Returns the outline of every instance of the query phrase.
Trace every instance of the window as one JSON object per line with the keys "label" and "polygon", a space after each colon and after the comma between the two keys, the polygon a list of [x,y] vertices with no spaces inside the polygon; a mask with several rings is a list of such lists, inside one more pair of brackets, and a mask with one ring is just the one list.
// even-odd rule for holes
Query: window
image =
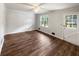
{"label": "window", "polygon": [[65,16],[66,20],[65,19],[65,24],[67,28],[77,28],[77,15],[69,15]]}
{"label": "window", "polygon": [[40,19],[40,26],[44,27],[48,27],[48,16],[44,15],[45,16],[41,16]]}

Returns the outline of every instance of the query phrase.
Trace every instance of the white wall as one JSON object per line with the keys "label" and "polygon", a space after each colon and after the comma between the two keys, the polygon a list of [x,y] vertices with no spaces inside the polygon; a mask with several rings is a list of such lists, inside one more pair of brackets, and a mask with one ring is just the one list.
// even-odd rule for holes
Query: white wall
{"label": "white wall", "polygon": [[[56,37],[61,38],[62,40],[63,36],[62,30],[63,30],[61,26],[59,26],[63,23],[62,14],[60,15],[61,14],[56,12],[53,12],[49,13],[43,14],[36,16],[38,17],[38,27],[42,28],[40,30],[49,34],[52,35],[51,33],[54,32]],[[39,21],[40,23],[40,18],[39,17],[42,15],[48,15],[48,28],[41,27]]]}
{"label": "white wall", "polygon": [[14,33],[26,31],[33,30],[35,27],[35,16],[33,12],[27,11],[28,12],[16,10],[11,9],[7,9],[7,13],[6,22],[6,33]]}
{"label": "white wall", "polygon": [[1,53],[2,44],[3,46],[4,37],[5,29],[4,31],[5,27],[5,5],[2,3],[0,3],[0,51]]}
{"label": "white wall", "polygon": [[[64,39],[66,41],[70,42],[74,44],[79,45],[79,38],[78,40],[79,36],[79,7],[73,7],[75,8],[70,8],[62,10],[58,10],[47,13],[43,14],[37,15],[37,22],[38,22],[37,26],[38,24],[37,28],[42,28],[40,30],[51,35],[53,35],[50,33],[54,32],[56,37],[61,38],[59,39]],[[78,15],[77,25],[77,29],[71,29],[73,30],[69,29],[66,30],[66,27],[64,30],[64,26],[63,28],[65,18],[64,17],[65,15],[69,15],[67,14],[74,14]],[[48,28],[41,27],[39,21],[40,23],[40,18],[38,18],[42,15],[48,15]],[[70,34],[72,35],[69,35]]]}

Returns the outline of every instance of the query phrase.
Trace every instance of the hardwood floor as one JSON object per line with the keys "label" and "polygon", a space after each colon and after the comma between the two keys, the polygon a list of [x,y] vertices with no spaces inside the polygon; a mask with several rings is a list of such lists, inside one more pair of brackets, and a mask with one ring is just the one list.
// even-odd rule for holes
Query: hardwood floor
{"label": "hardwood floor", "polygon": [[43,33],[36,31],[30,31],[30,32],[16,33],[18,34],[7,35],[5,36],[5,40],[1,55],[6,56],[79,56],[79,47],[64,41],[56,38],[54,37],[52,37]]}

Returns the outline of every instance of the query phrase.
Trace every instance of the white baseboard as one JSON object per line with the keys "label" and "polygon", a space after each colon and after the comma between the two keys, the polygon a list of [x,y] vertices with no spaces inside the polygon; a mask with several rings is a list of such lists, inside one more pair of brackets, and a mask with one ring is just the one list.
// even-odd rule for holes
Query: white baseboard
{"label": "white baseboard", "polygon": [[0,56],[1,54],[1,53],[4,41],[4,35],[1,39],[0,46]]}
{"label": "white baseboard", "polygon": [[58,38],[62,40],[63,40],[63,37],[59,37],[55,35],[53,35],[50,33],[40,30],[37,30],[43,32],[50,35]]}
{"label": "white baseboard", "polygon": [[[5,35],[12,34],[20,33],[23,32],[27,32],[27,31],[23,31],[17,32],[19,31],[17,31],[13,32],[5,33]],[[33,30],[28,30],[28,31],[32,31],[36,29],[31,29]]]}

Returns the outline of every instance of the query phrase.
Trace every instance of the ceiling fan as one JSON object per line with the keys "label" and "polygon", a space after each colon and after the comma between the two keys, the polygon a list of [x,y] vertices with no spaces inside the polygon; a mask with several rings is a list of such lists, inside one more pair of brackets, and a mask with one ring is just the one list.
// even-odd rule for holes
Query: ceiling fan
{"label": "ceiling fan", "polygon": [[40,7],[45,3],[22,3],[25,5],[29,8],[32,8],[30,9],[36,13],[38,13],[41,9],[46,10],[47,10],[47,9]]}

